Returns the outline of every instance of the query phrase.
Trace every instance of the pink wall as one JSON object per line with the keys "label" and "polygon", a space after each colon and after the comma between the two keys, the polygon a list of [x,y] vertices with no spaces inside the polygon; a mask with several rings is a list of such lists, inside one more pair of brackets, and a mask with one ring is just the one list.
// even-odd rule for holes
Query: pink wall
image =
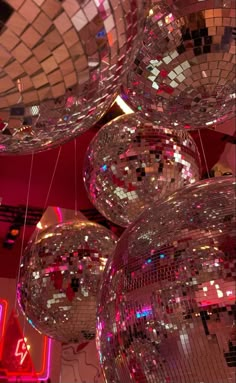
{"label": "pink wall", "polygon": [[88,343],[84,348],[80,348],[80,346],[75,344],[71,344],[62,346],[62,358],[61,379],[61,383],[104,383],[103,375],[100,368],[99,363],[98,355],[96,349],[95,340]]}

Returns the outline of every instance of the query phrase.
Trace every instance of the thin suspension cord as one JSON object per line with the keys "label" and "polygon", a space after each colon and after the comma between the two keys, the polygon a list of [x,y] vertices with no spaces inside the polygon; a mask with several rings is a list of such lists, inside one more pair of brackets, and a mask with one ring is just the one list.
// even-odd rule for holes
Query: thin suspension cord
{"label": "thin suspension cord", "polygon": [[204,148],[201,135],[200,130],[198,130],[199,137],[202,151],[203,153],[204,160],[207,172],[208,178],[210,178],[210,175],[208,166],[207,162]]}
{"label": "thin suspension cord", "polygon": [[[61,152],[61,146],[60,146],[58,151],[57,156],[54,167],[52,175],[49,186],[46,198],[45,200],[44,209],[45,210],[47,206],[48,201],[52,186],[55,175],[57,168]],[[26,326],[26,316],[24,316],[23,327],[23,336],[25,336]],[[37,240],[39,234],[39,230],[36,234],[35,240]],[[18,274],[18,278],[19,280],[19,276]],[[23,250],[22,251],[23,253]]]}
{"label": "thin suspension cord", "polygon": [[[29,176],[27,192],[26,204],[24,220],[23,228],[21,245],[20,256],[20,260],[17,277],[17,282],[18,284],[20,273],[21,263],[23,255],[24,245],[25,234],[27,218],[28,213],[29,199],[31,184],[32,173],[34,158],[34,153],[32,153],[31,160]],[[17,302],[17,286],[16,287],[15,304],[14,306],[16,312]]]}
{"label": "thin suspension cord", "polygon": [[75,216],[77,216],[77,153],[76,138],[74,141],[74,178],[75,176],[74,184],[74,188],[75,204]]}
{"label": "thin suspension cord", "polygon": [[58,152],[54,168],[52,176],[49,187],[46,198],[44,206],[44,210],[46,209],[48,201],[52,186],[55,175],[57,168],[61,152],[61,147],[60,145]]}

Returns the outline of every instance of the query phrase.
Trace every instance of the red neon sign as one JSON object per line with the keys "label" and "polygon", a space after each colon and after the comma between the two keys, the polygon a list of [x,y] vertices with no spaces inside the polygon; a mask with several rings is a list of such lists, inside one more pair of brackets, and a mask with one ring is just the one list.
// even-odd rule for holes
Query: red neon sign
{"label": "red neon sign", "polygon": [[[0,299],[0,360],[2,364],[0,367],[0,382],[8,377],[8,381],[15,381],[15,377],[20,377],[22,382],[32,381],[32,378],[42,380],[48,380],[50,371],[51,351],[51,340],[45,336],[41,337],[43,341],[41,359],[42,361],[40,371],[34,371],[30,354],[23,336],[17,317],[12,312],[6,327],[7,303],[4,299]],[[9,342],[11,342],[11,347],[9,347]],[[12,322],[9,324],[10,319]],[[9,325],[11,326],[9,330]],[[11,353],[11,355],[7,354]]]}
{"label": "red neon sign", "polygon": [[16,346],[15,355],[17,358],[18,356],[20,357],[19,364],[22,366],[28,353],[28,350],[25,339],[24,338],[20,338],[22,339],[19,339]]}
{"label": "red neon sign", "polygon": [[3,299],[0,299],[0,357],[1,355],[2,349],[2,345],[1,338],[4,332],[5,328],[6,321],[6,317],[8,305],[7,301]]}

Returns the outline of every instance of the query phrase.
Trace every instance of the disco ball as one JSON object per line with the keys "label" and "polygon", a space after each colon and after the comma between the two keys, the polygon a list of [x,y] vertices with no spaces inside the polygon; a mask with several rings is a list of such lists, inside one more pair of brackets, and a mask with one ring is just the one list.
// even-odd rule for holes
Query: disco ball
{"label": "disco ball", "polygon": [[97,344],[104,374],[108,383],[234,383],[236,368],[236,306],[235,302],[236,284],[236,218],[235,213],[236,179],[232,177],[222,177],[202,181],[175,193],[167,199],[148,208],[124,233],[121,238],[104,274],[98,311],[97,334]]}
{"label": "disco ball", "polygon": [[142,46],[135,58],[132,68],[128,73],[124,86],[122,97],[130,105],[134,111],[140,111],[144,117],[157,124],[161,124],[178,129],[189,129],[210,127],[222,122],[234,116],[235,112],[235,59],[236,45],[235,0],[194,0],[190,1],[182,0],[173,1],[171,5],[167,5],[165,1],[153,1],[147,19]]}
{"label": "disco ball", "polygon": [[87,221],[73,220],[52,226],[38,234],[35,239],[28,246],[24,254],[20,269],[20,277],[18,283],[18,301],[29,322],[40,332],[61,342],[83,342],[95,338],[96,311],[97,297],[103,271],[108,257],[114,249],[116,242],[115,236],[107,229],[97,224]]}
{"label": "disco ball", "polygon": [[0,154],[22,154],[44,150],[63,143],[83,132],[96,123],[111,105],[114,100],[123,77],[131,63],[142,31],[145,17],[145,0],[99,1],[95,0],[63,1],[46,0],[38,1],[5,1],[0,3],[0,64],[1,68],[0,87]]}
{"label": "disco ball", "polygon": [[163,129],[141,119],[138,115],[131,114],[118,117],[104,126],[95,136],[88,149],[84,167],[84,181],[91,201],[101,213],[113,222],[121,226],[128,226],[151,202],[169,194],[189,183],[193,183],[200,178],[200,163],[198,150],[191,136],[186,132]]}

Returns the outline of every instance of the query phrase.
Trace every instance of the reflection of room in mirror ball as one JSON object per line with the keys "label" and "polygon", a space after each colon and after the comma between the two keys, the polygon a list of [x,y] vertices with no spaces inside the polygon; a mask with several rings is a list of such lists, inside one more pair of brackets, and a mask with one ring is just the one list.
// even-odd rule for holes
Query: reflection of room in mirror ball
{"label": "reflection of room in mirror ball", "polygon": [[217,124],[231,118],[235,115],[235,57],[236,50],[235,33],[236,28],[235,15],[235,0],[193,0],[189,1],[183,0],[175,0],[169,7],[166,1],[153,1],[146,24],[142,47],[139,50],[133,63],[132,69],[128,72],[127,81],[124,85],[122,98],[131,106],[134,111],[139,111],[143,117],[157,124],[161,124],[167,127],[192,129],[199,128],[213,127]]}
{"label": "reflection of room in mirror ball", "polygon": [[0,94],[0,154],[22,154],[45,150],[63,143],[87,130],[109,109],[116,96],[123,78],[130,66],[143,26],[145,15],[145,5],[143,1],[118,0],[114,3],[109,0],[104,2],[90,1],[58,1],[50,0],[30,1],[26,0],[18,1],[1,1],[0,51],[1,63]]}
{"label": "reflection of room in mirror ball", "polygon": [[190,183],[197,181],[200,177],[200,158],[197,147],[192,137],[186,132],[162,128],[144,120],[137,114],[130,114],[121,116],[111,121],[100,129],[90,144],[86,156],[84,168],[84,181],[91,201],[99,211],[111,221],[121,226],[127,226],[134,221],[143,210],[153,202],[168,195]]}
{"label": "reflection of room in mirror ball", "polygon": [[81,343],[95,338],[95,331],[97,296],[102,274],[108,257],[114,249],[116,242],[115,236],[104,227],[89,221],[72,220],[67,222],[54,225],[38,233],[34,240],[27,245],[21,264],[18,286],[18,301],[29,322],[40,332],[59,341],[67,343],[72,342]]}
{"label": "reflection of room in mirror ball", "polygon": [[124,232],[118,244],[104,276],[101,297],[98,310],[97,335],[97,344],[104,373],[109,383],[184,383],[233,383],[236,371],[236,339],[235,335],[236,313],[236,264],[235,253],[236,245],[235,190],[236,180],[232,177],[221,177],[198,182],[173,194],[163,202],[154,204],[149,208]]}

